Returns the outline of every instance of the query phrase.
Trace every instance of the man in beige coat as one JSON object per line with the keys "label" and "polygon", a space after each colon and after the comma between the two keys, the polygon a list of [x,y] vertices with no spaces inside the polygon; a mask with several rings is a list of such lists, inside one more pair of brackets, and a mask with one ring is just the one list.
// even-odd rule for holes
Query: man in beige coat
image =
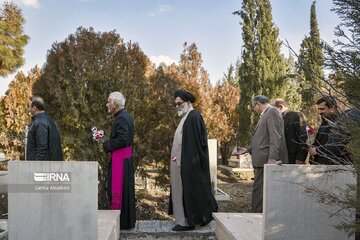
{"label": "man in beige coat", "polygon": [[252,99],[252,107],[260,116],[259,120],[254,129],[250,147],[246,148],[239,148],[238,154],[240,155],[249,152],[252,156],[252,162],[254,169],[254,181],[252,195],[252,212],[261,213],[263,204],[263,182],[264,164],[273,164],[288,163],[288,161],[284,131],[284,125],[283,118],[280,112],[277,108],[271,106],[267,97],[259,95]]}

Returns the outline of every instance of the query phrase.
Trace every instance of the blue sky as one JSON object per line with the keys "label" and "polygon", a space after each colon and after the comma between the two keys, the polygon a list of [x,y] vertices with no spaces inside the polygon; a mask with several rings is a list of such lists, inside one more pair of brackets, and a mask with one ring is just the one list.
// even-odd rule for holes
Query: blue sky
{"label": "blue sky", "polygon": [[[53,43],[63,41],[70,33],[74,33],[79,26],[87,27],[93,27],[95,31],[109,31],[116,30],[125,41],[137,42],[148,57],[156,64],[160,61],[169,62],[174,61],[178,63],[184,41],[190,43],[195,42],[203,57],[203,65],[210,75],[210,79],[213,84],[223,76],[230,64],[235,62],[240,55],[242,43],[241,30],[239,23],[239,17],[230,13],[241,8],[242,0],[86,0],[13,0],[23,11],[26,21],[24,31],[31,39],[25,49],[25,65],[19,69],[26,73],[35,65],[42,66],[46,59],[47,51]],[[305,35],[309,33],[310,27],[310,8],[313,0],[271,0],[273,11],[273,21],[279,29],[281,40],[288,40],[292,47],[297,51]],[[332,0],[319,0],[317,4],[317,14],[321,38],[330,43],[334,40],[333,31],[339,20],[335,13],[330,11],[332,4]],[[0,78],[0,95],[4,95],[14,74],[4,78]],[[289,51],[284,48],[283,51],[287,56]],[[5,1],[0,0],[1,4]]]}

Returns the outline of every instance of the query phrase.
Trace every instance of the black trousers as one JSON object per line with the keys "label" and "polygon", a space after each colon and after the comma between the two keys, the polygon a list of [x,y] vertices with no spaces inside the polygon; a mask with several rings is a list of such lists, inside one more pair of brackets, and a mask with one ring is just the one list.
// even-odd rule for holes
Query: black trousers
{"label": "black trousers", "polygon": [[252,192],[252,196],[251,209],[253,213],[262,213],[263,207],[263,180],[264,168],[262,167],[254,167],[254,180]]}
{"label": "black trousers", "polygon": [[[122,200],[122,207],[120,217],[120,229],[130,229],[135,227],[136,217],[136,211],[135,207],[136,203],[135,194],[135,178],[134,173],[135,171],[132,157],[131,158],[124,159],[123,185]],[[111,192],[112,170],[112,162],[111,160],[108,170],[108,188],[109,204],[110,206],[112,196]]]}

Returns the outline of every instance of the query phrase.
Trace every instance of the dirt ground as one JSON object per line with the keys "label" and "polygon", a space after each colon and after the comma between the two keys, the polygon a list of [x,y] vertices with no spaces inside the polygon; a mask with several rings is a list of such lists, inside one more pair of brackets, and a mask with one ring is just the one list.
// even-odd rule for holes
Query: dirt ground
{"label": "dirt ground", "polygon": [[[250,207],[252,183],[254,181],[240,180],[228,173],[222,171],[218,171],[218,187],[223,191],[230,196],[230,201],[222,201],[218,202],[219,207],[218,212],[250,212]],[[136,194],[137,200],[137,219],[142,220],[172,220],[173,218],[167,214],[168,210],[169,198],[169,192],[163,190],[157,189],[150,190],[137,190]]]}

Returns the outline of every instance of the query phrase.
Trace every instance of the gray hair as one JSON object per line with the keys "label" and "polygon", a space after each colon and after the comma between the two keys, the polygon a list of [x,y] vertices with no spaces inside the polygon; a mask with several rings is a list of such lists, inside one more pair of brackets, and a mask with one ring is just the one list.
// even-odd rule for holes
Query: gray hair
{"label": "gray hair", "polygon": [[37,109],[37,110],[41,111],[45,111],[45,104],[43,98],[42,98],[38,96],[31,96],[33,97],[29,97],[30,102],[31,100],[31,105],[29,106],[34,107],[34,105]]}
{"label": "gray hair", "polygon": [[282,99],[280,98],[278,98],[274,100],[272,105],[278,108],[280,107],[280,105],[286,106],[287,108],[287,106],[286,102]]}
{"label": "gray hair", "polygon": [[116,103],[120,108],[121,109],[123,109],[125,105],[125,100],[126,102],[125,98],[122,93],[118,92],[112,92],[109,96],[110,99],[112,99],[112,101]]}
{"label": "gray hair", "polygon": [[255,96],[252,100],[251,102],[253,105],[257,103],[264,104],[269,103],[269,99],[265,96],[261,95],[257,95],[259,96]]}

